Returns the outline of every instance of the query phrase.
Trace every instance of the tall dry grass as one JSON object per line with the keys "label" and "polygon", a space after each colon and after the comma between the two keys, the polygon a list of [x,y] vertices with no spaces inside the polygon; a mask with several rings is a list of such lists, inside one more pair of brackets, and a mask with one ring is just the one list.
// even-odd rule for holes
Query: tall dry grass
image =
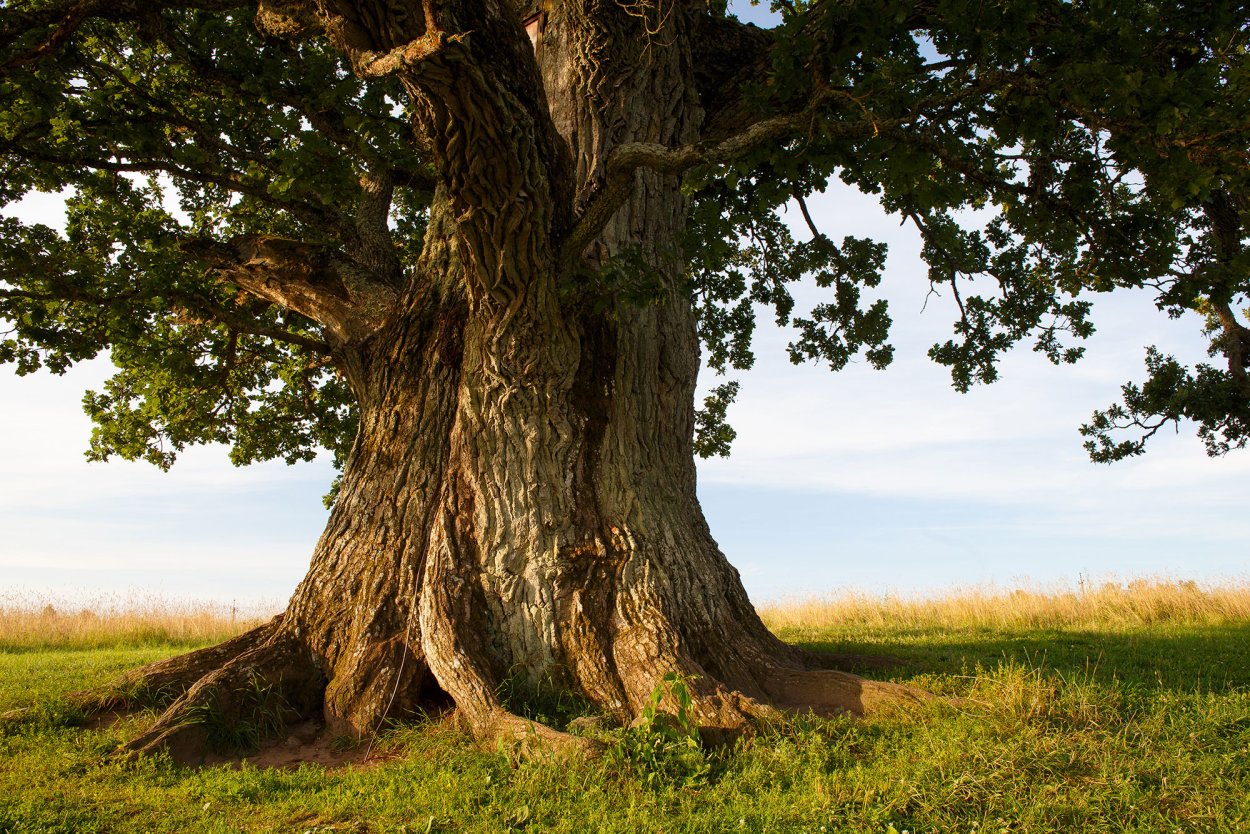
{"label": "tall dry grass", "polygon": [[[1164,624],[1217,624],[1250,621],[1250,583],[1205,586],[1189,581],[1141,579],[1125,583],[1106,583],[1061,590],[980,588],[962,589],[931,598],[908,598],[847,591],[824,597],[769,603],[759,609],[765,622],[772,630],[853,627],[988,629],[1101,628]],[[0,595],[0,651],[64,648],[83,649],[152,645],[195,646],[216,643],[261,623],[278,612],[279,605],[253,604],[243,607],[220,603],[175,601],[149,596],[99,597],[70,603],[43,596]]]}
{"label": "tall dry grass", "polygon": [[168,645],[190,647],[222,641],[258,624],[277,613],[276,606],[252,604],[244,606],[209,602],[179,601],[150,596],[133,595],[100,597],[71,601],[44,596],[5,594],[0,596],[0,651],[52,649],[92,649],[131,646]]}
{"label": "tall dry grass", "polygon": [[1152,624],[1193,624],[1214,625],[1232,622],[1250,622],[1250,582],[1205,586],[1194,582],[1159,579],[1138,579],[1126,583],[1108,582],[1062,590],[981,588],[962,589],[931,598],[908,598],[847,592],[824,597],[782,601],[761,606],[760,615],[772,630],[858,626],[899,628],[1018,629],[1128,627]]}

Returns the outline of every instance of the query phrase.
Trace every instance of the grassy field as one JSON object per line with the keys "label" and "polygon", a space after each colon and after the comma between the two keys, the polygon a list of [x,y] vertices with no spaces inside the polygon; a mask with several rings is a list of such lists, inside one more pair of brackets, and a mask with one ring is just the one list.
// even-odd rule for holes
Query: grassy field
{"label": "grassy field", "polygon": [[113,610],[89,614],[0,602],[0,712],[35,703],[34,716],[0,723],[0,832],[510,832],[995,832],[1250,832],[1250,586],[1204,589],[1188,584],[1144,582],[1055,594],[972,592],[920,602],[851,596],[772,606],[762,614],[783,638],[819,649],[896,655],[905,664],[881,675],[961,699],[912,716],[861,720],[796,719],[724,750],[706,751],[642,732],[618,731],[616,746],[602,760],[578,764],[516,760],[503,750],[480,749],[450,726],[433,722],[392,728],[379,739],[369,762],[359,763],[363,751],[343,749],[357,764],[339,766],[179,768],[160,758],[125,762],[108,754],[153,718],[140,712],[106,728],[87,729],[62,694],[105,681],[127,669],[219,638],[247,624],[220,611]]}

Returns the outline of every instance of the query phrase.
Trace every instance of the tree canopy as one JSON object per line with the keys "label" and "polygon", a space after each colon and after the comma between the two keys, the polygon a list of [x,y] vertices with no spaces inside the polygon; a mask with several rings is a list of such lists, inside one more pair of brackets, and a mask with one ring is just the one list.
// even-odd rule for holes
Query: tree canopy
{"label": "tree canopy", "polygon": [[[769,31],[738,23],[721,1],[697,14],[700,36],[692,54],[705,119],[701,140],[679,148],[635,143],[615,149],[609,168],[617,178],[565,224],[572,252],[590,218],[619,206],[640,167],[684,175],[691,210],[682,252],[708,366],[719,374],[751,366],[755,322],[762,316],[794,329],[790,358],[841,368],[857,356],[880,368],[892,361],[889,311],[870,292],[882,279],[885,245],[815,226],[803,198],[841,183],[871,194],[921,235],[928,280],[956,305],[952,337],[929,351],[961,390],[994,380],[1002,353],[1023,341],[1057,364],[1080,359],[1093,295],[1125,288],[1154,288],[1160,311],[1204,317],[1212,361],[1191,366],[1149,347],[1144,378],[1082,428],[1094,461],[1137,455],[1162,425],[1192,420],[1211,455],[1250,441],[1250,249],[1250,7],[1234,2],[1155,3],[1138,0],[899,0],[773,3],[781,22]],[[325,447],[344,457],[355,432],[356,408],[335,348],[354,337],[353,322],[403,289],[415,266],[435,182],[434,159],[410,128],[412,100],[387,67],[405,55],[353,52],[349,35],[325,22],[351,4],[320,2],[311,16],[280,2],[7,0],[0,17],[0,205],[36,191],[70,193],[65,234],[6,216],[0,223],[0,358],[24,374],[43,367],[55,372],[106,350],[119,371],[84,403],[96,424],[90,456],[142,458],[166,467],[187,443],[226,442],[235,461],[306,459]],[[566,276],[567,293],[595,302],[663,303],[641,262],[624,255]],[[698,417],[697,451],[725,455],[734,434],[724,420],[737,383],[716,386]],[[303,286],[349,286],[352,311],[321,317],[324,305],[349,304],[343,292],[303,294],[272,276],[299,274]],[[790,288],[803,279],[828,289],[827,301],[797,310]],[[645,20],[680,8],[659,0],[626,5]],[[782,213],[796,206],[808,228],[796,237]]]}

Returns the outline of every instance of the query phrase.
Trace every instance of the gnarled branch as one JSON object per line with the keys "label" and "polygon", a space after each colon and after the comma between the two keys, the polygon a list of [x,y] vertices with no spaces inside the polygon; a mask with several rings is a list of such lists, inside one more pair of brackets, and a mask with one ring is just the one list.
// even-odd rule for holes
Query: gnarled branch
{"label": "gnarled branch", "polygon": [[349,53],[352,60],[354,70],[359,77],[365,79],[385,77],[405,69],[413,67],[462,41],[468,35],[462,34],[449,35],[443,31],[433,30],[418,38],[384,53],[371,52]]}
{"label": "gnarled branch", "polygon": [[198,237],[181,243],[183,251],[210,264],[223,280],[229,281],[253,296],[291,309],[324,326],[332,341],[340,345],[358,342],[378,329],[385,321],[398,297],[395,289],[372,276],[366,269],[327,247],[272,236],[251,235],[236,237],[227,243]]}
{"label": "gnarled branch", "polygon": [[[560,248],[561,271],[570,272],[583,252],[633,192],[637,171],[644,169],[678,176],[699,165],[716,165],[731,162],[772,143],[778,143],[806,128],[824,103],[843,94],[838,91],[825,89],[817,93],[803,110],[758,121],[742,131],[722,141],[700,142],[675,148],[649,143],[624,143],[615,148],[608,159],[606,183],[578,219]],[[875,135],[884,127],[897,127],[905,122],[901,119],[881,122],[869,117],[822,125],[822,135],[850,137]]]}

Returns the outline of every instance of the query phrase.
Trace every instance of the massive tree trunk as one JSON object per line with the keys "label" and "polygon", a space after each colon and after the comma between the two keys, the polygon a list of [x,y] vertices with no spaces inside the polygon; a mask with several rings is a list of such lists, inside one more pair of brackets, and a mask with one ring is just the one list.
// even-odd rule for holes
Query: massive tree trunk
{"label": "massive tree trunk", "polygon": [[[460,10],[456,31],[467,32],[399,70],[416,112],[414,129],[432,155],[439,177],[419,269],[383,326],[335,348],[360,405],[360,429],[333,512],[304,579],[281,618],[227,644],[140,670],[133,677],[187,690],[135,747],[148,749],[203,740],[184,717],[200,703],[237,716],[250,679],[278,685],[293,711],[321,715],[335,733],[366,734],[433,703],[453,705],[479,735],[568,741],[553,731],[529,728],[508,712],[498,693],[553,689],[574,691],[622,723],[636,716],[668,672],[691,681],[696,719],[710,731],[734,731],[779,708],[863,711],[877,702],[912,697],[906,690],[824,670],[767,632],[709,531],[696,498],[692,442],[699,349],[680,245],[687,206],[678,175],[651,170],[610,171],[612,151],[630,142],[675,148],[698,140],[703,117],[690,53],[692,19],[680,6],[591,2],[552,4],[535,63],[520,25],[499,9]],[[357,19],[342,48],[375,54],[433,36],[431,25],[371,30]],[[642,305],[605,281],[602,266],[613,258],[643,266],[658,299]],[[597,210],[607,220],[585,230]],[[614,188],[626,198],[603,204]]]}

